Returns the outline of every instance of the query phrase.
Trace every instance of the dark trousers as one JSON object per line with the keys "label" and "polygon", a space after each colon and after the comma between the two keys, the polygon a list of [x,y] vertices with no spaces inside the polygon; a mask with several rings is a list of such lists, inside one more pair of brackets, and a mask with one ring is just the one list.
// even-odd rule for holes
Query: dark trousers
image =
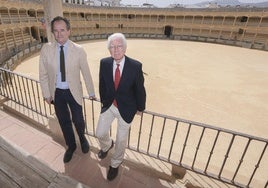
{"label": "dark trousers", "polygon": [[74,123],[77,133],[79,137],[80,143],[82,143],[86,140],[84,135],[85,131],[85,124],[83,116],[82,107],[82,106],[77,103],[73,97],[69,89],[58,89],[57,87],[55,94],[55,98],[54,105],[57,118],[61,127],[66,144],[69,148],[73,148],[77,146],[76,145],[73,127],[72,126],[72,122]]}

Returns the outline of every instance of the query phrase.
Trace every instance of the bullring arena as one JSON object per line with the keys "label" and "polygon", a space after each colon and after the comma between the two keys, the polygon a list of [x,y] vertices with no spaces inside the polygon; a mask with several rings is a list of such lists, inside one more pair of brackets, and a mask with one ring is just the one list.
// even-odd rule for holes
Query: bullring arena
{"label": "bullring arena", "polygon": [[[208,9],[195,10],[179,9],[150,9],[150,11],[141,8],[99,7],[87,7],[63,3],[63,15],[70,19],[72,27],[72,35],[71,39],[81,44],[87,52],[89,64],[91,70],[96,91],[98,91],[98,65],[101,58],[109,55],[106,46],[106,39],[109,34],[115,32],[122,32],[127,36],[128,42],[127,55],[142,62],[145,75],[145,84],[147,92],[147,101],[146,110],[162,114],[168,118],[169,116],[213,126],[242,134],[243,139],[236,141],[237,137],[229,143],[236,143],[226,155],[227,162],[228,155],[238,161],[222,165],[228,169],[221,174],[227,179],[232,179],[232,165],[239,166],[239,161],[254,161],[252,165],[260,166],[253,180],[248,181],[255,169],[248,166],[243,167],[244,172],[238,175],[237,185],[230,182],[230,186],[245,187],[249,181],[251,187],[267,187],[268,156],[267,147],[268,101],[267,94],[268,76],[267,54],[268,22],[268,14],[266,9],[227,9],[223,8],[218,10]],[[15,72],[37,80],[39,51],[47,35],[44,26],[40,22],[45,16],[43,5],[35,1],[30,5],[28,1],[13,2],[1,1],[1,17],[0,33],[1,41],[1,66]],[[176,144],[186,156],[185,162],[181,160],[178,166],[182,166],[191,171],[198,172],[193,168],[187,168],[187,165],[196,163],[199,168],[205,165],[205,161],[212,156],[203,153],[195,163],[189,158],[195,153],[183,148],[175,138],[172,142]],[[248,155],[238,149],[247,143],[244,139],[245,134],[256,144],[250,147],[259,146],[256,152],[251,148]],[[203,142],[200,130],[195,130],[199,133],[188,133],[185,140],[200,136],[199,144],[193,141],[189,144],[197,147],[196,154]],[[215,163],[208,173],[217,174],[217,164]],[[189,122],[183,122],[192,132],[191,126],[196,124]],[[147,142],[145,138],[138,140],[145,145],[142,149],[146,148]],[[152,137],[160,133],[151,132],[145,128]],[[182,156],[181,152],[170,151],[174,152],[174,156]],[[213,145],[212,141],[207,140],[206,143],[208,147]],[[169,151],[159,150],[157,154],[168,153]],[[168,130],[170,133],[169,137],[173,136],[174,129]],[[216,137],[211,133],[207,133],[207,137]],[[233,152],[241,153],[241,156],[232,155]],[[152,123],[145,117],[144,123]],[[224,178],[213,178],[225,182]],[[135,124],[132,132],[139,134],[135,129]],[[221,143],[220,148],[228,147]],[[151,146],[152,152],[158,149]],[[223,137],[229,137],[225,131]],[[151,142],[159,144],[153,138]],[[169,159],[175,160],[170,154]],[[5,90],[0,90],[3,96]],[[222,188],[227,185],[217,185]],[[182,142],[186,141],[176,138]],[[166,147],[170,146],[166,142]],[[183,130],[187,133],[187,129]],[[241,169],[237,168],[237,172]]]}

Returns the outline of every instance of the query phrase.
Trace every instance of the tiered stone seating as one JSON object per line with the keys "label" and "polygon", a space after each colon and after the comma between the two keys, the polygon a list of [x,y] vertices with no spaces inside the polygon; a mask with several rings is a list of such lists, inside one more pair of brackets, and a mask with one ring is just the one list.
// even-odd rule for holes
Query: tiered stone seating
{"label": "tiered stone seating", "polygon": [[19,18],[20,22],[29,22],[29,18],[30,18],[27,14],[26,12],[22,12],[24,13],[20,13],[20,17]]}
{"label": "tiered stone seating", "polygon": [[224,18],[223,16],[215,16],[213,20],[213,25],[222,25]]}
{"label": "tiered stone seating", "polygon": [[210,35],[210,37],[215,38],[219,38],[220,32],[220,30],[211,30]]}
{"label": "tiered stone seating", "polygon": [[255,42],[258,43],[262,43],[267,45],[268,43],[268,34],[260,34],[262,33],[258,34],[257,35],[255,39]]}
{"label": "tiered stone seating", "polygon": [[246,33],[248,32],[244,33],[243,37],[243,41],[248,42],[250,43],[254,41],[255,34],[253,33]]}
{"label": "tiered stone seating", "polygon": [[260,22],[260,27],[268,27],[268,17],[263,17],[261,23]]}
{"label": "tiered stone seating", "polygon": [[210,36],[209,33],[210,35],[210,30],[208,29],[202,29],[199,36],[205,37],[209,37]]}
{"label": "tiered stone seating", "polygon": [[18,30],[14,31],[14,33],[15,45],[18,45],[16,46],[23,44],[23,41],[22,34],[21,30]]}
{"label": "tiered stone seating", "polygon": [[0,10],[0,23],[3,24],[14,24],[28,22],[35,22],[38,20],[35,17],[29,16],[25,10],[18,12],[18,10],[16,9],[12,9],[8,14],[8,11],[4,9]]}
{"label": "tiered stone seating", "polygon": [[12,8],[12,9],[9,10],[9,14],[11,22],[12,23],[20,23],[19,14],[17,9]]}
{"label": "tiered stone seating", "polygon": [[200,29],[192,29],[192,31],[191,35],[194,36],[199,36],[200,34]]}
{"label": "tiered stone seating", "polygon": [[6,34],[6,41],[5,43],[4,33],[0,33],[0,38],[1,48],[3,45],[3,49],[7,48],[6,47],[10,49],[14,47],[29,43],[35,41],[35,39],[30,35],[29,31],[25,30],[22,30],[18,29],[13,31],[8,31]]}
{"label": "tiered stone seating", "polygon": [[203,20],[203,24],[207,25],[211,25],[213,20],[213,17],[211,16],[205,16]]}
{"label": "tiered stone seating", "polygon": [[259,25],[261,21],[261,18],[259,17],[250,17],[248,21],[247,26],[254,26],[255,27]]}
{"label": "tiered stone seating", "polygon": [[235,17],[225,17],[223,23],[223,25],[233,25],[235,21]]}
{"label": "tiered stone seating", "polygon": [[231,31],[222,31],[220,35],[221,40],[222,39],[229,40],[231,35]]}
{"label": "tiered stone seating", "polygon": [[0,32],[0,50],[7,48],[6,47],[5,43],[4,32]]}
{"label": "tiered stone seating", "polygon": [[13,35],[12,31],[10,31],[6,32],[6,36],[5,34],[7,48],[11,48],[15,46],[14,41]]}
{"label": "tiered stone seating", "polygon": [[1,12],[1,17],[0,15],[1,20],[1,24],[10,24],[11,22],[10,18],[7,12]]}

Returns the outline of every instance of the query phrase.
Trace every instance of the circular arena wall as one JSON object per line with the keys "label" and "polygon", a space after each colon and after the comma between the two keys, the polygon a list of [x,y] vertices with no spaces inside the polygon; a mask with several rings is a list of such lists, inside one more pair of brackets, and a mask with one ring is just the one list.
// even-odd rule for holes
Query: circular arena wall
{"label": "circular arena wall", "polygon": [[[79,5],[63,3],[63,15],[70,20],[72,27],[72,39],[76,41],[84,41],[94,39],[105,39],[110,34],[116,32],[121,32],[127,35],[128,38],[148,38],[174,40],[187,40],[222,44],[262,50],[267,50],[268,38],[268,15],[267,8],[228,8],[206,9],[165,8],[137,8],[115,7],[96,7],[84,5]],[[1,0],[0,13],[0,46],[1,62],[9,58],[16,53],[23,51],[26,48],[34,46],[47,41],[46,25],[49,24],[44,22],[45,15],[43,5],[41,1],[5,1]]]}

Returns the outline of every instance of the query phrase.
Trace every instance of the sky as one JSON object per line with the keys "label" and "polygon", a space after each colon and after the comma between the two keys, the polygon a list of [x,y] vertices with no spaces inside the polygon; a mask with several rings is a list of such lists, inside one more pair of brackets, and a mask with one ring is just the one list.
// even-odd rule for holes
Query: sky
{"label": "sky", "polygon": [[[121,4],[128,5],[142,5],[144,3],[154,4],[155,6],[160,7],[166,7],[171,4],[193,4],[202,2],[207,1],[213,1],[211,0],[121,0]],[[268,0],[238,0],[242,3],[255,3],[268,1]]]}

